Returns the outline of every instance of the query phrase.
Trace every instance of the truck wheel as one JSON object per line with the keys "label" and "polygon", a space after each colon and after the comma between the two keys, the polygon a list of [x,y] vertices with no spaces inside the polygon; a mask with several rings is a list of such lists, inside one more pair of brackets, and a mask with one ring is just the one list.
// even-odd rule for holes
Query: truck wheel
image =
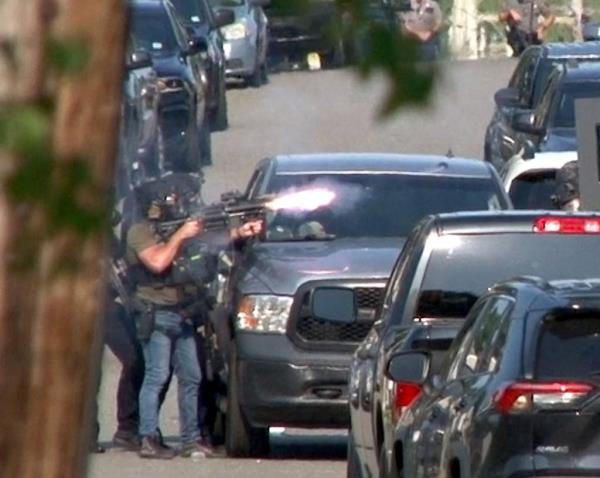
{"label": "truck wheel", "polygon": [[230,355],[226,423],[225,446],[228,457],[240,457],[261,456],[269,453],[269,432],[268,428],[252,428],[244,416],[238,398],[237,369],[237,361],[235,348],[232,348]]}
{"label": "truck wheel", "polygon": [[346,478],[362,478],[362,471],[359,459],[356,450],[352,436],[351,430],[350,429],[348,438],[347,465],[347,469]]}

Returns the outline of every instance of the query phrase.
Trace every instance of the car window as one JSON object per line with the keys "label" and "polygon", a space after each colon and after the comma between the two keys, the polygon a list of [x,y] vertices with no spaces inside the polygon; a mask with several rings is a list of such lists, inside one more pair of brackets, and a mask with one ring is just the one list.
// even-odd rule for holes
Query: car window
{"label": "car window", "polygon": [[543,379],[572,378],[597,378],[600,371],[600,313],[587,315],[562,313],[560,317],[548,318],[541,327],[537,348],[535,372],[536,378]]}
{"label": "car window", "polygon": [[531,51],[527,51],[522,55],[518,64],[509,82],[508,87],[519,88],[522,83],[525,72],[529,67],[532,62],[534,56],[533,56]]}
{"label": "car window", "polygon": [[166,54],[170,54],[178,49],[179,45],[175,34],[173,25],[165,11],[142,12],[132,9],[131,27],[135,43],[137,48],[146,50],[157,55]]}
{"label": "car window", "polygon": [[555,79],[550,81],[549,82],[546,87],[535,110],[535,122],[536,126],[541,127],[545,127],[547,123],[548,119],[548,115],[553,101],[557,93],[558,84],[558,80],[555,76]]}
{"label": "car window", "polygon": [[519,99],[521,103],[525,106],[531,106],[531,97],[537,66],[537,61],[534,61],[538,58],[531,55],[524,69],[522,78],[518,86],[519,90]]}
{"label": "car window", "polygon": [[183,24],[201,24],[206,23],[207,19],[206,13],[200,0],[170,0],[174,7],[178,17]]}
{"label": "car window", "polygon": [[452,380],[455,376],[469,344],[472,336],[472,329],[476,319],[483,312],[490,302],[490,298],[484,298],[476,303],[469,312],[464,325],[458,333],[448,354],[445,365],[442,369],[441,376],[448,381]]}
{"label": "car window", "polygon": [[513,180],[511,184],[509,193],[515,209],[529,209],[548,210],[557,209],[551,198],[555,192],[556,186],[556,170],[548,170],[546,171],[534,171],[522,174]]}
{"label": "car window", "polygon": [[502,357],[510,323],[510,312],[513,301],[508,297],[495,296],[490,299],[484,308],[482,308],[469,332],[465,337],[461,347],[462,355],[457,355],[451,374],[451,379],[462,378],[477,374],[496,373]]}
{"label": "car window", "polygon": [[420,288],[419,294],[414,308],[405,312],[402,304],[394,303],[393,320],[402,320],[404,314],[412,314],[412,319],[429,321],[437,319],[464,318],[477,299],[499,280],[526,275],[532,275],[554,280],[569,277],[581,279],[597,276],[600,269],[600,235],[513,233],[506,232],[490,234],[441,235],[432,239],[432,250]]}
{"label": "car window", "polygon": [[399,293],[405,275],[410,264],[410,259],[414,257],[414,248],[421,240],[421,236],[424,228],[429,221],[424,219],[414,228],[403,247],[395,266],[390,277],[382,305],[382,311],[386,311],[390,309],[392,304],[396,299]]}
{"label": "car window", "polygon": [[245,194],[246,198],[252,198],[256,196],[258,192],[258,188],[259,188],[263,178],[265,174],[265,167],[261,167],[254,172],[248,184],[248,187]]}

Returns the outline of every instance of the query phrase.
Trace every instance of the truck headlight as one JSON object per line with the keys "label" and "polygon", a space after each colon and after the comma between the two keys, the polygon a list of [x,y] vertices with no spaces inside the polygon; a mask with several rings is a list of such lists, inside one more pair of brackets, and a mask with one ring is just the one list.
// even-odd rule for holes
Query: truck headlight
{"label": "truck headlight", "polygon": [[285,334],[287,323],[290,314],[293,298],[286,296],[262,295],[247,295],[242,298],[239,305],[236,320],[236,328],[239,330],[266,333],[272,333]]}
{"label": "truck headlight", "polygon": [[229,41],[242,39],[249,35],[249,31],[245,22],[238,22],[233,24],[223,27],[221,31],[225,39]]}

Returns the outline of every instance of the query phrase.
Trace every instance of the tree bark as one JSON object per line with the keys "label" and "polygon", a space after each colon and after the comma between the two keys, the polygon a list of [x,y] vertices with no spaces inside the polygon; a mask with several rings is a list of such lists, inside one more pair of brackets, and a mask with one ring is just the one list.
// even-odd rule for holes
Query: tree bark
{"label": "tree bark", "polygon": [[[82,235],[71,229],[50,227],[45,197],[40,202],[16,203],[7,188],[7,180],[23,166],[23,160],[14,150],[0,150],[0,338],[0,476],[24,478],[67,478],[83,476],[94,417],[90,413],[95,395],[101,348],[100,323],[104,279],[103,264],[105,239],[102,234]],[[90,167],[92,183],[100,187],[75,198],[82,204],[103,202],[107,206],[116,148],[125,35],[125,13],[123,0],[2,0],[0,8],[0,106],[36,105],[49,99],[56,109],[52,111],[48,148],[53,154],[52,181],[62,181],[60,165],[78,159]],[[48,38],[59,40],[79,38],[89,49],[89,59],[83,70],[72,75],[52,71],[46,55]]]}

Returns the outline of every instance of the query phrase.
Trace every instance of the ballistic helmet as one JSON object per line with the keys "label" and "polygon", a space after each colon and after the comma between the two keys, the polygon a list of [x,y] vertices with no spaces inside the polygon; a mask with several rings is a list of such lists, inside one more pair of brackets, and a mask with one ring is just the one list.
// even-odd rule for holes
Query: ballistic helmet
{"label": "ballistic helmet", "polygon": [[147,181],[138,186],[135,190],[136,199],[140,210],[147,218],[153,220],[166,221],[184,218],[189,216],[191,212],[200,201],[200,192],[201,180],[199,175],[188,173],[171,173],[160,178]]}
{"label": "ballistic helmet", "polygon": [[578,164],[576,160],[566,163],[556,174],[556,185],[555,192],[552,196],[553,201],[557,207],[562,209],[569,202],[580,197],[579,184]]}

